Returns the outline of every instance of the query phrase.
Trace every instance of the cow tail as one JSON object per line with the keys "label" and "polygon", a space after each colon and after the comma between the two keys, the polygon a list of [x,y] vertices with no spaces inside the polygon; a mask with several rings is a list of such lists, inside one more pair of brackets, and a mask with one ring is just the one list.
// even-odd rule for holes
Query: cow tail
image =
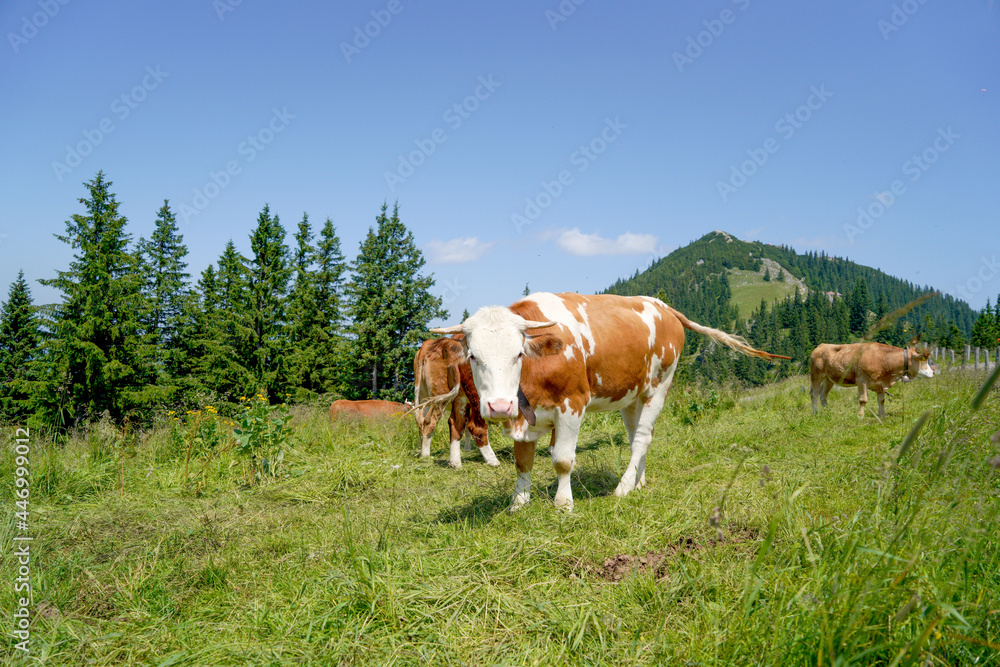
{"label": "cow tail", "polygon": [[721,330],[709,327],[693,322],[677,310],[670,308],[670,312],[678,319],[684,328],[705,335],[742,354],[767,360],[784,359],[790,359],[790,357],[768,353],[754,348],[740,336],[729,334]]}
{"label": "cow tail", "polygon": [[456,383],[454,387],[446,394],[431,397],[421,403],[415,395],[415,404],[403,414],[407,414],[420,410],[422,414],[426,414],[426,411],[439,404],[445,406],[449,403],[454,400],[461,388],[460,384]]}

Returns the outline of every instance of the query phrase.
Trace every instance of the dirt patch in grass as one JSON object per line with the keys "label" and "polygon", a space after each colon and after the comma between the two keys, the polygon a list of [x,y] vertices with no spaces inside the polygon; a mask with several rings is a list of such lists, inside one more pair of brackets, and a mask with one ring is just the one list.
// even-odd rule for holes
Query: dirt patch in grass
{"label": "dirt patch in grass", "polygon": [[614,583],[620,582],[631,575],[651,573],[657,581],[669,579],[672,564],[678,555],[684,553],[696,554],[723,545],[739,544],[756,541],[760,532],[752,528],[738,528],[724,534],[721,539],[716,538],[700,541],[690,537],[682,537],[661,551],[651,551],[643,555],[619,554],[605,559],[601,564],[597,565],[583,561],[574,568],[574,573],[578,576]]}

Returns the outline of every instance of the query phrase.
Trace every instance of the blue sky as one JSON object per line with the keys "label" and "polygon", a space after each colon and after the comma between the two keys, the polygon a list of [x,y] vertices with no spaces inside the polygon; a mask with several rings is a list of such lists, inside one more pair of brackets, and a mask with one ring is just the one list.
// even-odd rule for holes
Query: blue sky
{"label": "blue sky", "polygon": [[746,239],[828,252],[964,298],[977,310],[1000,292],[1000,154],[1000,18],[994,0],[808,3],[718,0],[698,3],[524,2],[422,2],[418,0],[265,3],[259,0],[128,1],[16,0],[0,4],[3,155],[0,165],[0,295],[23,268],[37,303],[53,302],[59,295],[35,282],[67,267],[73,250],[54,237],[81,208],[85,182],[104,169],[136,239],[151,234],[157,208],[168,198],[180,221],[193,277],[218,258],[229,238],[246,254],[249,234],[265,202],[291,233],[305,211],[316,227],[331,217],[351,260],[384,201],[399,203],[401,218],[413,233],[453,320],[484,305],[512,303],[524,289],[593,293],[716,228]]}

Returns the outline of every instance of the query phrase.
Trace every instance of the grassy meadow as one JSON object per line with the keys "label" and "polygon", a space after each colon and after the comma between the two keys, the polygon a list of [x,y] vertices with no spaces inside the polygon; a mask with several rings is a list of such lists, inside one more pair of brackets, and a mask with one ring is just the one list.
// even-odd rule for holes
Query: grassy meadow
{"label": "grassy meadow", "polygon": [[727,273],[732,292],[731,303],[737,307],[740,317],[747,320],[755,310],[759,308],[762,299],[770,305],[774,300],[781,300],[796,292],[796,287],[790,282],[779,281],[775,279],[764,281],[761,273],[757,272],[737,269],[732,269]]}
{"label": "grassy meadow", "polygon": [[[476,451],[464,453],[462,469],[448,468],[445,424],[438,425],[431,461],[418,460],[419,438],[413,420],[384,425],[330,424],[324,407],[292,407],[292,432],[275,480],[259,483],[229,435],[229,421],[212,413],[164,417],[158,426],[133,434],[102,423],[59,444],[32,433],[30,504],[32,610],[30,656],[25,660],[6,627],[3,663],[62,665],[732,665],[1000,665],[1000,475],[996,433],[1000,430],[1000,389],[989,390],[977,411],[969,408],[987,374],[953,371],[937,378],[897,385],[884,424],[870,414],[859,421],[856,390],[833,389],[828,409],[813,416],[804,376],[753,391],[674,389],[658,424],[647,464],[647,487],[620,500],[612,494],[629,456],[625,432],[617,413],[588,416],[573,473],[575,511],[567,514],[552,507],[555,478],[545,445],[538,448],[530,504],[514,515],[506,511],[515,480],[512,445],[498,430],[490,434],[502,466],[488,468]],[[4,545],[13,544],[13,426],[4,431]],[[0,590],[3,618],[10,622],[17,600],[11,582]],[[4,547],[3,572],[18,571],[12,547]]]}

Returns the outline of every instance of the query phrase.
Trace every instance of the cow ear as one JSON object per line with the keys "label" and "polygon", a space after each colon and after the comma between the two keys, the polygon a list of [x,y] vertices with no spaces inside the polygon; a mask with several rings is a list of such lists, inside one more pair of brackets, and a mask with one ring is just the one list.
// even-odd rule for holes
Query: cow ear
{"label": "cow ear", "polygon": [[919,342],[920,338],[920,334],[918,332],[910,341],[908,345],[908,347],[915,347]]}
{"label": "cow ear", "polygon": [[435,328],[428,330],[432,333],[441,334],[452,334],[462,332],[462,325],[458,324],[447,327],[443,327]]}
{"label": "cow ear", "polygon": [[538,336],[526,336],[524,343],[524,351],[530,357],[539,357],[557,354],[563,350],[565,346],[562,340],[555,336],[543,334]]}

